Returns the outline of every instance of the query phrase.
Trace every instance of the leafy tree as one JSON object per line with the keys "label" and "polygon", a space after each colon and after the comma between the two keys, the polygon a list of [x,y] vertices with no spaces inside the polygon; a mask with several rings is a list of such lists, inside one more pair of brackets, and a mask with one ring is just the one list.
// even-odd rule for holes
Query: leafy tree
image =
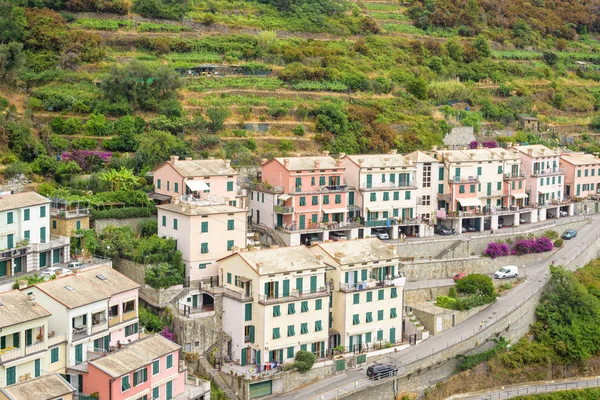
{"label": "leafy tree", "polygon": [[57,51],[61,49],[64,43],[67,32],[66,24],[60,14],[46,8],[39,9],[35,8],[31,8],[26,11],[28,26],[25,37],[25,44],[28,49],[49,50]]}
{"label": "leafy tree", "polygon": [[47,176],[54,175],[58,167],[59,162],[55,158],[45,155],[39,155],[31,164],[31,168],[34,173]]}
{"label": "leafy tree", "polygon": [[145,327],[147,332],[158,332],[162,330],[165,325],[161,319],[159,315],[155,314],[146,308],[144,307],[139,307],[138,311],[140,324]]}
{"label": "leafy tree", "polygon": [[50,135],[48,144],[50,149],[57,153],[61,153],[68,149],[69,144],[68,140],[56,135]]}
{"label": "leafy tree", "polygon": [[133,10],[137,13],[145,17],[152,18],[158,18],[174,20],[179,20],[183,18],[184,14],[188,9],[189,5],[187,0],[135,0]]}
{"label": "leafy tree", "polygon": [[152,168],[156,166],[160,163],[168,159],[170,155],[183,155],[189,152],[189,145],[168,132],[162,131],[151,131],[140,140],[140,144],[135,156],[135,161],[136,167],[139,171],[145,168]]}
{"label": "leafy tree", "polygon": [[473,43],[473,47],[478,51],[481,57],[485,57],[486,58],[491,57],[492,53],[489,44],[488,40],[482,35],[478,35],[475,39]]}
{"label": "leafy tree", "polygon": [[209,122],[208,126],[210,131],[214,133],[218,132],[219,130],[223,129],[223,125],[225,121],[230,115],[230,111],[223,107],[210,107],[207,111],[208,119],[209,117]]}
{"label": "leafy tree", "polygon": [[108,183],[111,191],[124,189],[125,190],[130,190],[134,189],[140,185],[140,179],[134,174],[133,170],[122,168],[119,171],[112,169],[109,171],[101,174],[100,177],[101,181]]}
{"label": "leafy tree", "polygon": [[106,136],[110,135],[113,131],[113,126],[112,122],[108,121],[104,115],[94,111],[84,125],[84,129],[87,134],[95,136]]}
{"label": "leafy tree", "polygon": [[20,0],[0,0],[0,44],[4,44],[13,41],[20,42],[24,39],[27,22],[25,15],[24,1]]}
{"label": "leafy tree", "polygon": [[551,51],[544,51],[543,54],[543,58],[545,63],[550,66],[555,66],[559,59],[557,54]]}
{"label": "leafy tree", "polygon": [[342,103],[326,102],[319,105],[319,107],[313,112],[316,116],[316,128],[317,132],[328,132],[334,135],[339,135],[348,132],[348,117],[344,111]]}
{"label": "leafy tree", "polygon": [[527,22],[522,19],[518,20],[513,26],[512,31],[512,36],[517,40],[517,44],[521,46],[530,44],[532,40],[532,28]]}
{"label": "leafy tree", "polygon": [[455,61],[460,62],[463,60],[463,48],[460,42],[454,37],[452,37],[446,42],[445,47],[449,57]]}
{"label": "leafy tree", "polygon": [[17,75],[20,69],[24,64],[24,59],[22,51],[23,47],[22,43],[11,42],[7,44],[0,44],[0,80],[10,84],[14,83],[17,79]]}
{"label": "leafy tree", "polygon": [[3,172],[6,178],[10,179],[16,177],[20,175],[26,175],[31,173],[31,167],[27,163],[20,161],[16,161],[9,165]]}
{"label": "leafy tree", "polygon": [[554,96],[552,103],[555,108],[563,110],[565,106],[565,98],[563,93],[561,92],[557,92]]}
{"label": "leafy tree", "polygon": [[423,100],[427,99],[428,94],[427,89],[427,83],[424,78],[420,77],[411,80],[407,85],[406,90],[418,99]]}
{"label": "leafy tree", "polygon": [[493,283],[491,278],[485,275],[481,274],[470,274],[459,280],[456,284],[456,289],[458,293],[473,295],[488,296],[495,296],[495,291]]}
{"label": "leafy tree", "polygon": [[303,372],[309,371],[313,366],[316,360],[316,355],[310,352],[303,350],[299,350],[295,356],[293,365],[298,371]]}
{"label": "leafy tree", "polygon": [[123,151],[128,152],[136,150],[139,144],[137,133],[140,133],[143,128],[143,124],[140,129],[141,123],[131,116],[124,116],[115,123],[115,129],[117,133],[117,137],[115,137],[110,140],[104,142],[103,145],[106,149],[118,151]]}

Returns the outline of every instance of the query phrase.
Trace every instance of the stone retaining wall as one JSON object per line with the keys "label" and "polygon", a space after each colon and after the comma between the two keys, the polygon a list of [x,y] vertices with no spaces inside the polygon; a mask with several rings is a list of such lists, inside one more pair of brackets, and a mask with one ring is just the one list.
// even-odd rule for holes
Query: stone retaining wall
{"label": "stone retaining wall", "polygon": [[132,228],[136,232],[138,232],[138,224],[143,221],[148,219],[148,217],[143,217],[139,218],[135,218],[115,219],[103,219],[93,220],[91,223],[92,227],[99,233],[100,233],[105,229],[110,226],[119,227],[128,226]]}

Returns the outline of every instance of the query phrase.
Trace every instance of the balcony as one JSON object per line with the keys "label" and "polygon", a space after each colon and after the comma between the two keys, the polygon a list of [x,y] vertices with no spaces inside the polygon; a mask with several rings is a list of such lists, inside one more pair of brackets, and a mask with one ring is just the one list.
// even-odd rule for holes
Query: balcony
{"label": "balcony", "polygon": [[274,205],[274,212],[280,214],[293,214],[294,212],[294,207],[287,207],[278,205]]}
{"label": "balcony", "polygon": [[134,311],[124,312],[122,315],[122,322],[123,322],[134,319],[138,317],[137,312],[136,310],[132,310]]}
{"label": "balcony", "polygon": [[450,176],[449,179],[449,183],[475,183],[479,183],[479,176]]}
{"label": "balcony", "polygon": [[319,191],[323,193],[342,192],[346,192],[349,186],[345,185],[327,185],[325,186],[321,186],[319,187]]}
{"label": "balcony", "polygon": [[248,187],[252,190],[264,192],[274,193],[278,194],[283,193],[283,188],[280,186],[274,186],[270,184],[267,182],[258,182],[254,183],[250,183]]}
{"label": "balcony", "polygon": [[28,240],[24,239],[16,242],[16,244],[13,248],[0,252],[0,260],[4,260],[19,257],[26,255],[31,251],[31,247]]}
{"label": "balcony", "polygon": [[363,225],[365,226],[363,227],[387,227],[389,222],[390,225],[396,225],[397,221],[393,219],[387,219],[383,220],[378,220],[364,221]]}
{"label": "balcony", "polygon": [[520,172],[516,173],[505,173],[503,176],[504,180],[512,181],[513,180],[521,180],[526,179],[526,174],[523,172]]}
{"label": "balcony", "polygon": [[88,336],[87,330],[87,326],[81,326],[76,328],[72,328],[72,341],[76,341],[84,338]]}
{"label": "balcony", "polygon": [[65,236],[51,235],[50,240],[43,243],[32,243],[31,245],[32,251],[37,253],[52,250],[52,249],[67,246],[70,244],[70,238]]}
{"label": "balcony", "polygon": [[273,297],[267,296],[269,295],[259,294],[259,304],[268,305],[277,304],[304,299],[308,299],[329,296],[328,286],[322,286],[317,288],[314,292],[308,291],[299,291],[295,289],[290,291],[289,296]]}
{"label": "balcony", "polygon": [[66,219],[80,217],[85,217],[89,215],[89,209],[87,208],[83,208],[71,210],[60,210],[55,208],[51,208],[50,211],[50,215],[53,217],[57,217],[62,219]]}
{"label": "balcony", "polygon": [[[509,195],[502,190],[494,190],[489,192],[485,191],[486,192],[481,192],[478,197],[481,198],[488,198],[501,197],[505,197]],[[456,200],[460,201],[459,197]]]}
{"label": "balcony", "polygon": [[108,322],[108,326],[111,327],[115,326],[121,323],[121,321],[118,315],[114,316],[109,316]]}
{"label": "balcony", "polygon": [[360,224],[356,223],[338,222],[327,222],[317,223],[307,222],[304,228],[300,229],[299,225],[294,222],[294,223],[278,227],[276,229],[284,231],[297,232],[306,233],[322,231],[327,230],[346,230],[360,227]]}
{"label": "balcony", "polygon": [[253,298],[251,294],[245,294],[241,292],[236,291],[228,287],[225,287],[223,291],[224,296],[237,301],[242,302],[252,302]]}
{"label": "balcony", "polygon": [[360,189],[365,191],[386,190],[401,190],[416,189],[417,187],[416,183],[412,180],[402,180],[398,182],[386,182],[373,184],[361,183]]}
{"label": "balcony", "polygon": [[50,333],[48,337],[48,344],[47,342],[48,347],[50,347],[60,343],[66,342],[67,338],[65,334],[57,335],[53,333]]}
{"label": "balcony", "polygon": [[551,168],[549,169],[534,170],[531,174],[532,177],[553,176],[554,175],[564,175],[565,173],[565,169],[563,168]]}
{"label": "balcony", "polygon": [[339,291],[348,293],[353,292],[371,289],[383,288],[388,287],[397,287],[401,286],[395,279],[390,276],[389,279],[370,279],[367,281],[356,283],[347,283],[339,282]]}
{"label": "balcony", "polygon": [[23,348],[16,348],[10,347],[12,348],[8,348],[1,350],[0,351],[0,363],[5,363],[18,358],[22,357],[24,354]]}

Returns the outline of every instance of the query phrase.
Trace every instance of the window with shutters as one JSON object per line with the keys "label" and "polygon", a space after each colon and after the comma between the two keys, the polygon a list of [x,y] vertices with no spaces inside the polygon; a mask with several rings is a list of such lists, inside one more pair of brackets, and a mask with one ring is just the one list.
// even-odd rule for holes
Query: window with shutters
{"label": "window with shutters", "polygon": [[317,320],[316,322],[315,320],[315,331],[317,332],[322,331],[322,324],[321,320]]}
{"label": "window with shutters", "polygon": [[175,217],[173,220],[173,229],[176,230],[178,229],[178,221]]}
{"label": "window with shutters", "polygon": [[324,186],[326,183],[326,177],[324,176],[320,176],[319,179],[319,184],[320,186]]}
{"label": "window with shutters", "polygon": [[319,204],[318,197],[319,196],[312,196],[312,205],[317,205]]}
{"label": "window with shutters", "polygon": [[252,319],[252,303],[246,303],[245,306],[245,321],[251,321]]}
{"label": "window with shutters", "polygon": [[[287,350],[287,356],[288,360],[290,358],[294,358],[294,347],[292,346],[293,347],[288,347]],[[314,181],[314,178],[313,179]],[[313,184],[314,186],[314,183]]]}
{"label": "window with shutters", "polygon": [[329,197],[329,195],[324,195],[323,198],[323,204],[326,205],[330,204]]}
{"label": "window with shutters", "polygon": [[301,312],[304,313],[309,311],[308,301],[305,301],[301,302]]}
{"label": "window with shutters", "polygon": [[229,230],[233,230],[235,229],[234,224],[234,220],[228,220],[227,225],[227,229]]}
{"label": "window with shutters", "polygon": [[128,375],[121,377],[121,391],[124,392],[130,389],[131,388],[130,384],[129,375]]}
{"label": "window with shutters", "polygon": [[280,307],[281,306],[277,305],[273,307],[273,317],[279,317],[281,314]]}
{"label": "window with shutters", "polygon": [[40,217],[42,218],[46,216],[46,206],[41,206],[40,209]]}
{"label": "window with shutters", "polygon": [[459,188],[459,193],[465,193],[465,187],[464,185],[460,185]]}
{"label": "window with shutters", "polygon": [[227,283],[230,284],[232,283],[232,275],[229,271],[227,274]]}
{"label": "window with shutters", "polygon": [[322,299],[317,299],[315,302],[315,310],[321,310],[322,308]]}
{"label": "window with shutters", "polygon": [[287,335],[288,337],[292,337],[295,336],[295,332],[294,325],[289,325],[287,328]]}
{"label": "window with shutters", "polygon": [[273,339],[279,339],[280,337],[280,328],[273,328]]}
{"label": "window with shutters", "polygon": [[166,227],[167,221],[167,220],[166,216],[162,216],[162,226],[165,227]]}
{"label": "window with shutters", "polygon": [[360,323],[360,319],[359,314],[354,314],[353,317],[353,325],[359,325]]}
{"label": "window with shutters", "polygon": [[51,363],[55,363],[59,361],[59,348],[57,347],[51,349]]}
{"label": "window with shutters", "polygon": [[375,202],[377,200],[376,195],[376,194],[377,193],[374,192],[370,193],[370,201]]}
{"label": "window with shutters", "polygon": [[7,215],[7,224],[13,224],[14,220],[14,213],[12,212],[8,212]]}
{"label": "window with shutters", "polygon": [[289,303],[288,306],[288,315],[292,315],[295,314],[295,304],[293,303]]}
{"label": "window with shutters", "polygon": [[392,289],[391,287],[391,298],[397,298],[397,288],[393,287]]}
{"label": "window with shutters", "polygon": [[24,212],[24,221],[26,221],[30,220],[30,209],[25,209]]}
{"label": "window with shutters", "polygon": [[367,292],[366,295],[366,302],[372,302],[373,292]]}
{"label": "window with shutters", "polygon": [[147,381],[147,370],[148,369],[144,368],[134,372],[133,377],[133,383],[134,387],[139,385]]}
{"label": "window with shutters", "polygon": [[389,201],[389,192],[383,192],[383,201]]}
{"label": "window with shutters", "polygon": [[299,205],[301,206],[305,206],[306,204],[306,198],[304,197],[300,197],[299,201]]}
{"label": "window with shutters", "polygon": [[173,367],[173,355],[171,354],[169,354],[166,359],[166,369],[169,369]]}
{"label": "window with shutters", "polygon": [[397,316],[396,308],[391,308],[390,311],[390,318],[396,318]]}
{"label": "window with shutters", "polygon": [[201,233],[207,233],[208,231],[208,221],[205,221],[201,222]]}
{"label": "window with shutters", "polygon": [[159,399],[160,397],[160,387],[158,386],[152,389],[152,394],[153,400],[155,399]]}
{"label": "window with shutters", "polygon": [[158,360],[154,360],[152,364],[152,370],[153,370],[152,374],[155,375],[159,373],[160,371],[160,360],[156,359]]}
{"label": "window with shutters", "polygon": [[234,240],[228,240],[227,243],[227,250],[229,251],[233,249],[234,245]]}
{"label": "window with shutters", "polygon": [[378,318],[377,317],[378,321],[380,321],[384,319],[384,310],[378,310],[377,314]]}
{"label": "window with shutters", "polygon": [[308,323],[302,323],[301,326],[301,334],[307,334],[308,332]]}
{"label": "window with shutters", "polygon": [[231,191],[235,190],[233,189],[234,185],[234,182],[230,181],[228,182],[227,183],[227,191],[231,192]]}
{"label": "window with shutters", "polygon": [[353,304],[359,304],[360,302],[360,295],[359,293],[355,293],[354,295],[353,293]]}
{"label": "window with shutters", "polygon": [[208,243],[201,243],[201,253],[204,254],[208,253],[209,251],[208,247]]}
{"label": "window with shutters", "polygon": [[335,195],[335,203],[337,204],[341,204],[342,202],[342,198],[340,194],[336,194],[338,195]]}
{"label": "window with shutters", "polygon": [[385,296],[384,294],[384,290],[382,289],[380,290],[378,290],[378,300],[384,300]]}

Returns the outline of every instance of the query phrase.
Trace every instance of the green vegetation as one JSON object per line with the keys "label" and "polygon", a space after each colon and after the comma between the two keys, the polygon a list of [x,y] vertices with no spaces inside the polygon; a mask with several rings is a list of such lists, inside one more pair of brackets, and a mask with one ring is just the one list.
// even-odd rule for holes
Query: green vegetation
{"label": "green vegetation", "polygon": [[587,389],[567,391],[563,391],[552,393],[541,394],[524,396],[519,396],[513,398],[516,400],[582,400],[595,399],[600,398],[600,388],[587,388]]}
{"label": "green vegetation", "polygon": [[299,350],[296,354],[292,366],[300,372],[305,372],[310,370],[314,364],[316,360],[316,355],[310,352],[303,350]]}
{"label": "green vegetation", "polygon": [[491,278],[485,275],[479,274],[470,274],[461,279],[457,282],[455,291],[449,292],[449,296],[437,296],[435,304],[440,307],[454,310],[463,311],[469,310],[476,307],[494,302],[497,296]]}
{"label": "green vegetation", "polygon": [[476,354],[470,356],[466,356],[460,364],[458,368],[459,370],[463,371],[471,369],[480,364],[489,360],[497,354],[505,350],[508,346],[509,342],[502,337],[495,343],[497,343],[494,347],[486,351]]}

